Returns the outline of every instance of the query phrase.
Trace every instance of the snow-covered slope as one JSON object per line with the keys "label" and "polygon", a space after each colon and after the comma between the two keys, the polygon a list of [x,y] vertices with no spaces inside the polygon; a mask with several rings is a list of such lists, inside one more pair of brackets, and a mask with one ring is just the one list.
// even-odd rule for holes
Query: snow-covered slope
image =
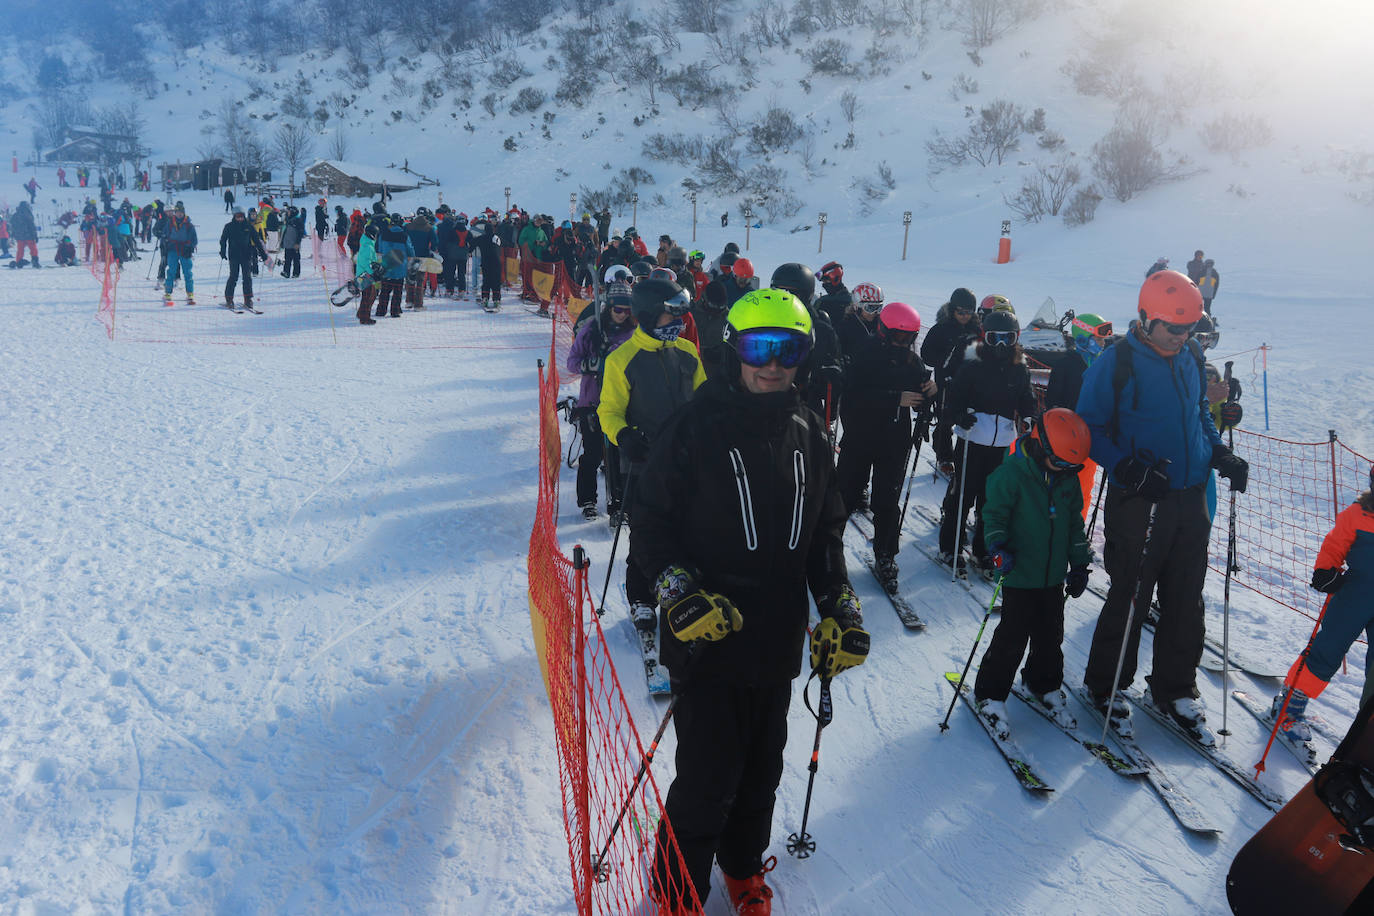
{"label": "snow-covered slope", "polygon": [[[92,317],[96,289],[82,269],[7,272],[0,307],[10,320],[0,350],[1,468],[8,485],[0,499],[0,617],[9,632],[1,674],[0,906],[16,912],[571,913],[551,729],[530,639],[521,568],[534,499],[534,363],[547,343],[548,324],[510,308],[498,318],[501,349],[470,351],[273,347],[111,344]],[[1330,153],[1369,145],[1367,121],[1336,116],[1369,91],[1357,6],[1315,3],[1284,43],[1229,4],[1165,7],[1128,23],[1179,54],[1233,73],[1266,75],[1244,103],[1269,114],[1275,142],[1237,157],[1205,154],[1194,138],[1200,117],[1233,104],[1228,98],[1185,106],[1174,142],[1207,171],[1120,204],[1110,200],[1079,230],[1055,221],[1013,228],[1013,263],[994,265],[998,228],[1022,167],[927,172],[923,144],[932,126],[958,127],[963,107],[1003,96],[1038,107],[1080,155],[1111,125],[1112,105],[1075,95],[1060,67],[1095,28],[1096,7],[1058,5],[984,51],[976,69],[951,33],[936,31],[887,77],[797,86],[806,66],[778,47],[738,105],[753,114],[778,101],[818,125],[818,160],[844,138],[838,98],[850,86],[863,90],[857,145],[839,166],[804,180],[795,153],[786,165],[807,208],[750,234],[751,255],[765,275],[784,260],[842,259],[849,279],[874,281],[927,317],[960,284],[1034,307],[1045,297],[1125,323],[1144,267],[1162,253],[1180,263],[1202,246],[1222,270],[1223,354],[1268,344],[1272,431],[1295,439],[1320,439],[1331,426],[1360,451],[1373,453],[1366,242],[1374,215]],[[1049,801],[1026,796],[961,706],[943,737],[935,727],[951,697],[940,676],[966,658],[982,611],[906,543],[902,583],[931,623],[925,634],[905,633],[857,562],[851,565],[875,641],[871,662],[836,681],[836,721],[826,732],[810,827],[819,849],[809,862],[783,859],[774,876],[790,913],[1039,912],[1223,912],[1226,866],[1267,810],[1146,722],[1143,736],[1224,832],[1217,841],[1186,837],[1148,788],[1123,781],[1013,704],[1016,732],[1057,791]],[[675,186],[683,174],[639,159],[646,132],[711,129],[711,113],[664,113],[638,128],[639,94],[612,86],[585,111],[558,110],[549,142],[528,129],[514,154],[501,148],[512,122],[467,113],[380,125],[393,99],[358,99],[349,159],[410,165],[441,180],[448,203],[499,207],[506,184],[519,205],[558,213],[571,190],[604,186],[622,167],[649,166],[657,184],[641,189],[640,230],[691,239],[691,209]],[[159,68],[170,89],[148,104],[155,161],[193,156],[199,112],[246,92],[243,61],[199,51]],[[799,826],[812,725],[795,702],[774,838]],[[1286,664],[1306,639],[1306,622],[1283,612],[1233,634],[1246,650]],[[701,199],[696,246],[713,253],[743,235],[735,198]],[[637,687],[628,624],[615,604],[607,620],[641,729],[662,713]],[[585,543],[600,571],[611,549],[605,524],[583,524],[567,486],[561,520],[564,544]],[[1065,637],[1068,678],[1080,675],[1098,605],[1088,598],[1071,603]],[[1347,722],[1358,700],[1363,647],[1317,705],[1329,719]],[[868,217],[857,216],[850,179],[891,164],[898,189]],[[1243,765],[1258,759],[1259,726],[1231,705],[1228,750]],[[466,308],[445,306],[431,316],[480,344],[494,333]],[[1304,774],[1278,749],[1265,780],[1291,794]],[[222,209],[211,194],[185,194],[193,219],[210,235]],[[0,130],[22,139],[29,131],[13,101],[0,112]],[[948,88],[961,71],[980,82],[979,94],[954,104]],[[1199,681],[1214,725],[1221,716],[1220,678]],[[14,204],[29,173],[3,173],[0,199]],[[831,214],[820,255],[814,228],[793,234],[822,208]],[[909,260],[901,262],[901,211],[914,211]],[[1260,390],[1246,352],[1236,368],[1249,393]],[[199,275],[212,293],[213,253],[206,245]],[[922,481],[912,499],[933,506],[938,494]],[[1237,683],[1261,695],[1275,686],[1240,675]],[[673,756],[665,751],[654,766],[666,781]],[[1261,424],[1259,404],[1247,399],[1248,425]],[[680,62],[703,47],[685,35]],[[418,191],[397,205],[435,202]],[[47,200],[56,181],[40,168]]]}

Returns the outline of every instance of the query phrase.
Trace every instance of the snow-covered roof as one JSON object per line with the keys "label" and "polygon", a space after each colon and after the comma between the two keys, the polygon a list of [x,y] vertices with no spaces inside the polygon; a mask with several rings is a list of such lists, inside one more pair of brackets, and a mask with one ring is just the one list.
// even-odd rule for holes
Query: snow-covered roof
{"label": "snow-covered roof", "polygon": [[398,169],[381,167],[360,163],[336,160],[316,160],[310,168],[322,164],[326,164],[349,176],[371,184],[379,185],[385,182],[390,187],[394,186],[417,187],[420,182],[418,176]]}

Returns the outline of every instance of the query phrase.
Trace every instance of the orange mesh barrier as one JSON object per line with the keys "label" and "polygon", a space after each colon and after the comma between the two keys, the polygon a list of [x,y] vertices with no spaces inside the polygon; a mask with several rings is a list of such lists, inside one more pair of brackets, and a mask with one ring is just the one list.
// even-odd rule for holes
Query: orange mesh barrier
{"label": "orange mesh barrier", "polygon": [[[653,770],[645,765],[646,753],[623,693],[598,616],[593,612],[587,565],[580,547],[574,549],[575,563],[563,556],[557,540],[558,478],[562,455],[557,408],[559,329],[567,329],[565,309],[558,308],[549,352],[552,363],[540,373],[540,425],[538,502],[530,539],[527,570],[532,629],[552,712],[574,898],[580,914],[669,913],[650,893],[650,873],[660,822],[667,838],[666,854],[681,861],[676,840],[662,816],[662,802]],[[700,913],[700,905],[691,887],[669,889],[688,901],[682,912]]]}

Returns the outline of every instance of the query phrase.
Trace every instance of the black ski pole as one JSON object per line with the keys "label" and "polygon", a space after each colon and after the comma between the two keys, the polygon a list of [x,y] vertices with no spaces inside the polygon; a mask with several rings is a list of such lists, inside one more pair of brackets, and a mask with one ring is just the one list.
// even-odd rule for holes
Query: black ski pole
{"label": "black ski pole", "polygon": [[1131,641],[1132,630],[1140,597],[1141,587],[1158,511],[1158,502],[1153,502],[1151,506],[1146,525],[1144,543],[1142,547],[1123,636],[1122,643],[1113,677],[1111,690],[1104,719],[1103,731],[1099,743],[1105,744],[1110,723],[1111,714],[1119,688],[1119,680],[1127,648]]}
{"label": "black ski pole", "polygon": [[[1236,516],[1237,494],[1233,486],[1230,490],[1226,568],[1224,583],[1223,622],[1223,667],[1222,671],[1223,691],[1223,722],[1219,734],[1226,737],[1231,734],[1228,728],[1229,678],[1229,604],[1231,580],[1233,572],[1239,570],[1236,561]],[[1233,368],[1233,361],[1226,361],[1224,376],[1229,392]],[[1233,430],[1228,430],[1228,448],[1234,450],[1234,439]]]}
{"label": "black ski pole", "polygon": [[962,539],[965,515],[964,500],[969,444],[967,438],[961,438],[962,454],[959,476],[960,482],[957,514],[955,520],[955,533],[956,537],[951,565],[951,582],[957,581],[961,555]]}
{"label": "black ski pole", "polygon": [[628,474],[622,494],[620,515],[618,519],[613,540],[612,553],[608,562],[607,572],[600,601],[597,607],[597,616],[604,616],[605,610],[604,604],[614,564],[625,516],[629,510],[633,487],[636,477],[632,474]]}
{"label": "black ski pole", "polygon": [[940,732],[947,731],[949,727],[948,723],[963,687],[964,682],[983,634],[986,625],[992,613],[1001,590],[1005,576],[999,575],[992,598],[982,620],[969,656],[963,669],[953,698],[944,718],[939,724]]}
{"label": "black ski pole", "polygon": [[1093,532],[1107,481],[1108,473],[1107,468],[1101,467],[1101,477],[1090,520],[1086,532],[1086,541],[1091,544]]}
{"label": "black ski pole", "polygon": [[929,433],[929,418],[922,412],[916,416],[916,425],[915,430],[920,430],[920,435],[915,439],[914,453],[912,459],[898,527],[898,532],[902,530],[907,512],[911,492],[922,446]]}
{"label": "black ski pole", "polygon": [[812,709],[807,690],[809,681],[803,691],[804,703],[817,722],[811,757],[808,765],[809,775],[801,828],[797,831],[789,835],[786,848],[789,853],[799,859],[806,859],[815,851],[816,843],[807,830],[809,811],[815,779],[819,763],[819,751],[823,728],[831,722],[833,715],[833,709],[829,678],[821,677],[818,709]]}

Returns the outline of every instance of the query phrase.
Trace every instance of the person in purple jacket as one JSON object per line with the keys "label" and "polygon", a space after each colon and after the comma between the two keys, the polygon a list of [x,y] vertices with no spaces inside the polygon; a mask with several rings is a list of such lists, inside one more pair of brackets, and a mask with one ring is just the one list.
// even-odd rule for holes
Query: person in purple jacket
{"label": "person in purple jacket", "polygon": [[606,457],[607,479],[607,511],[613,526],[620,509],[621,486],[619,458],[615,447],[604,440],[597,414],[602,385],[602,374],[605,357],[628,339],[635,329],[630,286],[617,282],[608,286],[605,304],[594,319],[586,321],[579,330],[569,351],[565,369],[582,375],[575,415],[583,441],[583,453],[578,463],[576,487],[578,503],[586,520],[597,519],[597,472]]}

